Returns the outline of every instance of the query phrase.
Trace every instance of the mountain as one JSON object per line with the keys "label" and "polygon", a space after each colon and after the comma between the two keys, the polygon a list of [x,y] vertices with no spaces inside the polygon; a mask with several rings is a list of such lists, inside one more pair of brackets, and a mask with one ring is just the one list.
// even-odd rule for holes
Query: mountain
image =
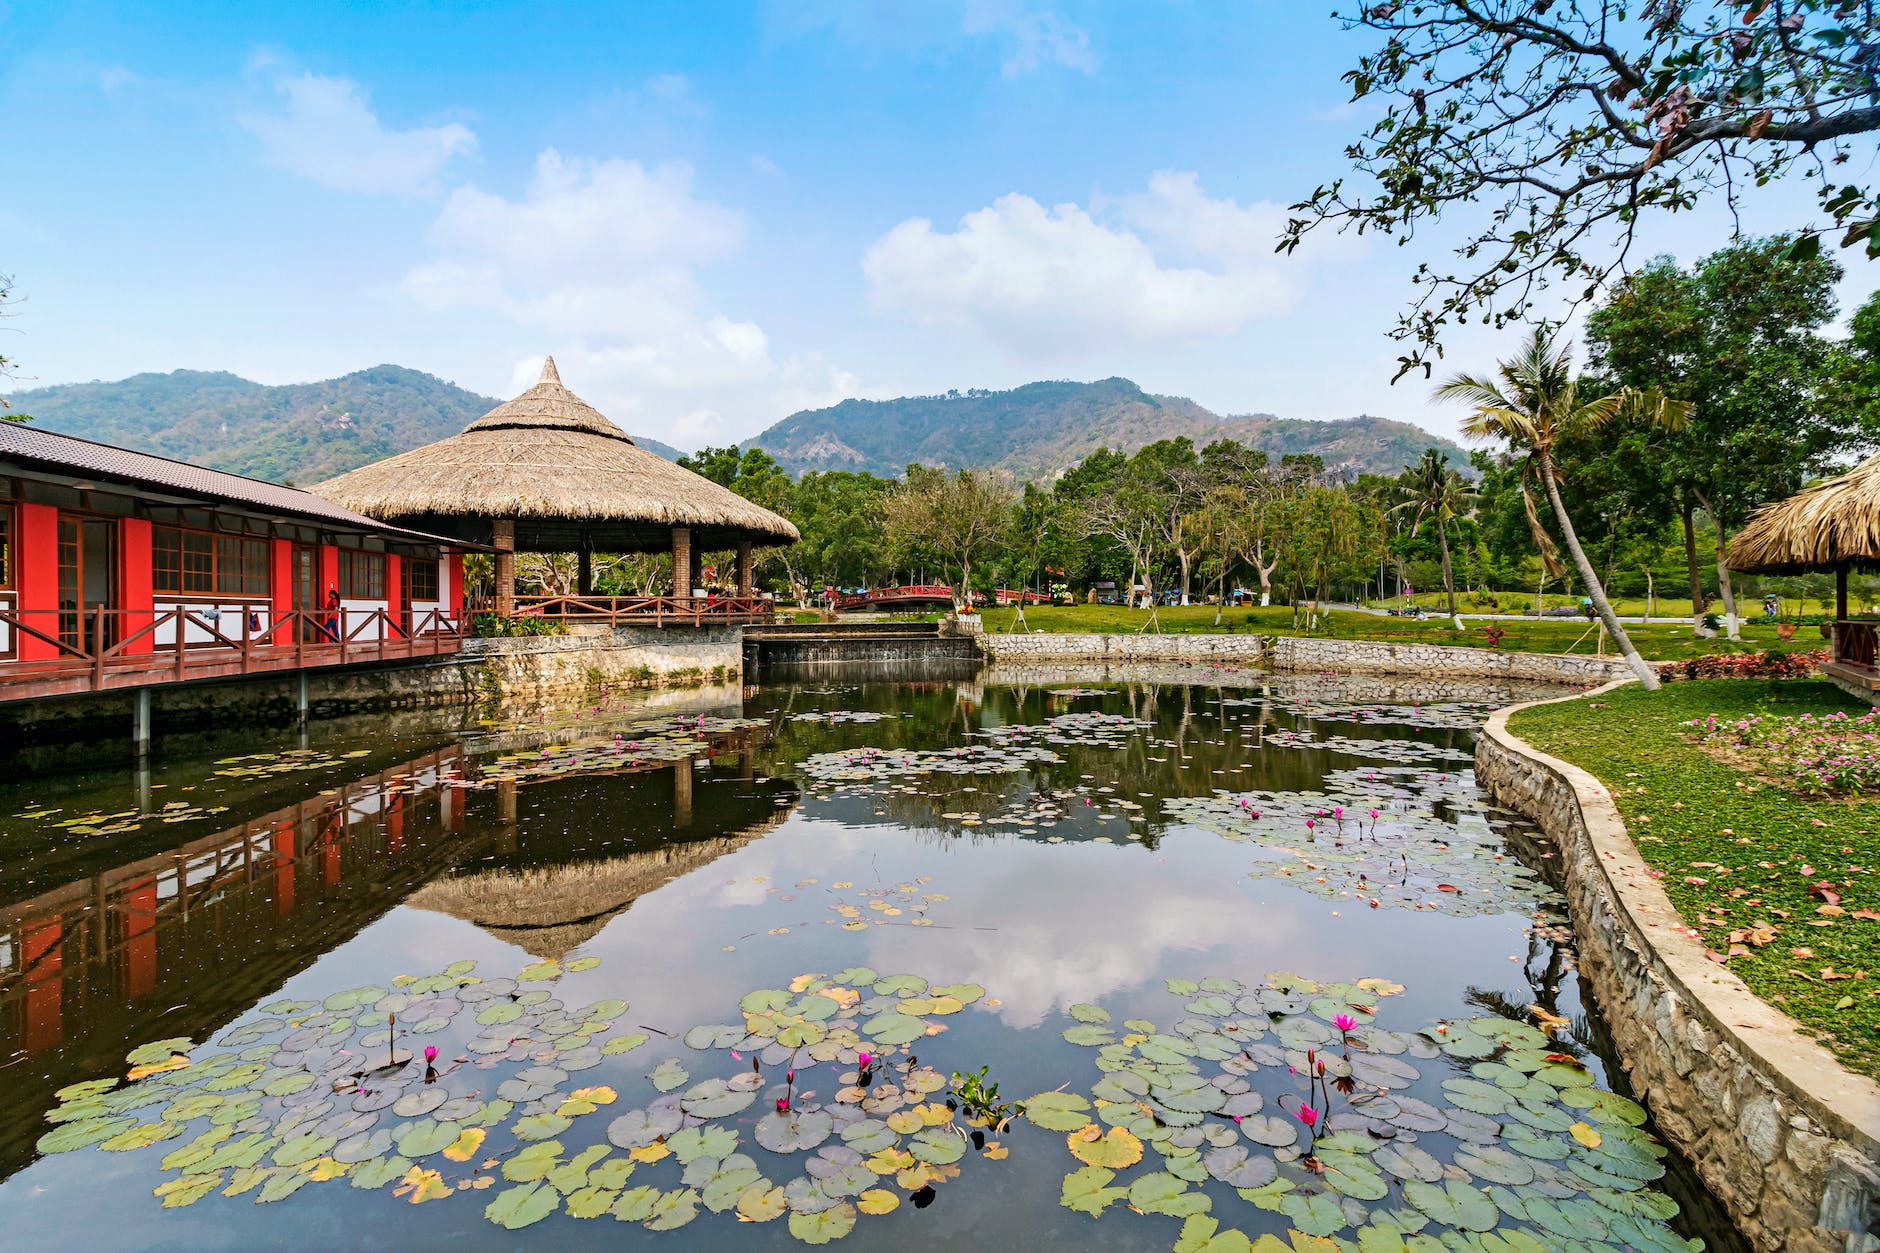
{"label": "mountain", "polygon": [[[382,365],[329,380],[277,386],[258,384],[228,372],[180,371],[140,374],[120,381],[61,385],[20,392],[7,398],[13,411],[26,413],[48,429],[268,480],[312,484],[370,462],[455,434],[499,403],[424,373],[396,365]],[[636,443],[670,460],[678,452],[657,441],[636,437]]]}
{"label": "mountain", "polygon": [[1224,435],[1265,450],[1273,458],[1292,453],[1317,453],[1329,467],[1394,475],[1427,448],[1438,448],[1466,471],[1468,454],[1458,445],[1405,422],[1370,416],[1324,421],[1284,419],[1264,414],[1221,416],[1186,398],[1149,394],[1128,379],[1111,378],[1093,382],[1037,382],[1006,391],[973,390],[882,401],[848,400],[828,408],[794,413],[744,444],[763,448],[791,471],[854,470],[894,477],[912,462],[957,467],[996,465],[1025,478],[1056,474],[1100,447],[1132,451],[1156,440],[1188,435],[1198,446]]}

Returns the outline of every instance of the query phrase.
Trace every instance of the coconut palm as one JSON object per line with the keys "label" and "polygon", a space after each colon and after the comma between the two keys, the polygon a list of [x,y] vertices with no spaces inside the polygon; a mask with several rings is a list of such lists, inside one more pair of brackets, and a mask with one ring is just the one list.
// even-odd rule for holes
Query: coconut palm
{"label": "coconut palm", "polygon": [[1448,456],[1435,449],[1428,449],[1417,463],[1406,466],[1398,484],[1407,497],[1394,511],[1413,510],[1412,534],[1426,517],[1435,519],[1438,530],[1442,573],[1450,616],[1460,630],[1459,610],[1454,589],[1451,558],[1446,529],[1447,523],[1463,515],[1473,507],[1474,497],[1466,488],[1459,473],[1448,465]]}
{"label": "coconut palm", "polygon": [[1542,484],[1563,537],[1596,612],[1641,683],[1649,691],[1660,686],[1655,670],[1642,659],[1618,620],[1577,535],[1560,494],[1553,459],[1555,450],[1564,439],[1593,432],[1622,416],[1636,416],[1655,428],[1677,430],[1690,418],[1690,404],[1628,388],[1589,399],[1582,398],[1571,361],[1571,344],[1557,343],[1554,330],[1538,325],[1518,356],[1497,365],[1498,380],[1458,374],[1435,391],[1436,400],[1461,402],[1474,408],[1462,427],[1469,437],[1503,440],[1511,452],[1525,453]]}

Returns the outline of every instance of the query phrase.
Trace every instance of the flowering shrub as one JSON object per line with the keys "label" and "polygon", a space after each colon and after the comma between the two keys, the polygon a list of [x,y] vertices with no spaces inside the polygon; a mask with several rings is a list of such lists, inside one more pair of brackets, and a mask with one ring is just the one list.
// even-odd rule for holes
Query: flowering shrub
{"label": "flowering shrub", "polygon": [[1806,677],[1830,657],[1827,649],[1804,651],[1706,655],[1673,662],[1660,663],[1657,669],[1664,680],[1718,678],[1779,679]]}
{"label": "flowering shrub", "polygon": [[1714,715],[1684,723],[1707,742],[1721,742],[1745,748],[1773,775],[1795,790],[1809,794],[1855,793],[1880,789],[1880,709],[1856,717],[1842,712],[1781,717],[1758,714],[1728,721]]}

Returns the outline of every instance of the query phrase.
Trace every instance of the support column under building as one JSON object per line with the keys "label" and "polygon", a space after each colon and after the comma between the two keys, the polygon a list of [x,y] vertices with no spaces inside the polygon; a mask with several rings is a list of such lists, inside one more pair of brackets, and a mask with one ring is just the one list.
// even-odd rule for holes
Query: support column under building
{"label": "support column under building", "polygon": [[736,563],[737,596],[747,598],[753,595],[753,575],[752,542],[747,540],[738,542]]}
{"label": "support column under building", "polygon": [[499,615],[508,616],[514,612],[515,578],[515,544],[514,523],[513,519],[496,519],[493,524],[492,546],[497,550],[495,555],[496,611]]}
{"label": "support column under building", "polygon": [[690,598],[692,590],[695,566],[693,558],[690,528],[676,525],[672,530],[673,580],[673,595],[679,598]]}

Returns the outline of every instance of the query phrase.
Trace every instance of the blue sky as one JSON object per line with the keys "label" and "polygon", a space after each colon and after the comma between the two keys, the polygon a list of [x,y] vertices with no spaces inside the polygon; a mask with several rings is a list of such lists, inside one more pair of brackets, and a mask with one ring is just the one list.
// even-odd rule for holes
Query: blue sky
{"label": "blue sky", "polygon": [[[1323,419],[1377,413],[1452,434],[1456,416],[1429,405],[1427,384],[1389,384],[1398,348],[1385,338],[1415,262],[1456,236],[1432,235],[1414,252],[1369,240],[1329,239],[1286,259],[1271,254],[1286,204],[1341,173],[1341,149],[1363,123],[1338,78],[1365,44],[1301,0],[754,0],[750,3],[440,4],[0,2],[0,102],[13,178],[0,207],[0,266],[25,298],[4,331],[21,387],[182,368],[227,369],[266,382],[308,380],[393,361],[502,397],[521,389],[552,352],[567,383],[630,428],[687,448],[746,437],[793,410],[843,399],[1119,374],[1224,411]],[[1708,210],[1653,229],[1646,248],[1692,259],[1727,239],[1728,220]],[[1774,230],[1808,217],[1807,187],[1769,189],[1744,219],[1749,230]],[[1473,329],[1451,342],[1449,364],[1481,368],[1503,343]],[[1869,266],[1844,286],[1850,306],[1876,284]]]}

